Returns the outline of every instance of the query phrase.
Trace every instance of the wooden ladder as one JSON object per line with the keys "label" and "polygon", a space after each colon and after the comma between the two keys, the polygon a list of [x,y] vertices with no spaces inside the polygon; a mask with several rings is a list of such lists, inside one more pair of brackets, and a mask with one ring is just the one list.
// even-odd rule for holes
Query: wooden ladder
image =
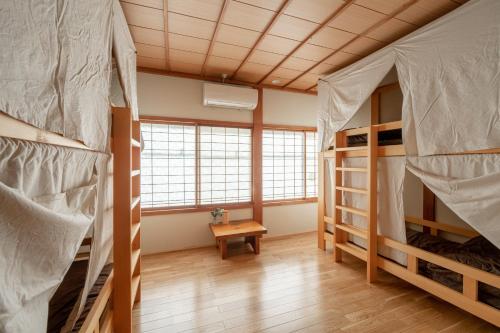
{"label": "wooden ladder", "polygon": [[[378,141],[376,128],[372,126],[344,131],[336,133],[334,154],[335,156],[335,185],[334,198],[333,231],[334,258],[335,262],[341,262],[343,250],[367,262],[367,282],[373,282],[376,280],[377,268],[377,147]],[[362,172],[367,174],[367,188],[354,188],[344,186],[343,175],[347,172]],[[368,202],[368,210],[363,210],[343,205],[343,194],[347,192],[366,195]],[[366,168],[352,167],[345,167],[342,159],[352,152],[363,153],[355,156],[366,156],[367,160],[367,164]],[[367,229],[358,228],[350,224],[347,224],[342,221],[342,212],[358,215],[367,219]],[[367,146],[348,147],[347,140],[348,136],[366,134],[367,136]],[[354,244],[348,241],[348,234],[363,238],[367,241],[367,248],[365,249]]]}
{"label": "wooden ladder", "polygon": [[132,333],[132,309],[135,303],[139,302],[141,298],[141,287],[140,228],[141,213],[140,200],[140,156],[141,152],[140,127],[140,122],[132,120],[130,109],[126,108],[113,108],[113,139],[112,143],[113,157],[113,196],[114,200],[113,215],[114,236],[113,253],[114,259],[113,304],[113,320],[116,332]]}

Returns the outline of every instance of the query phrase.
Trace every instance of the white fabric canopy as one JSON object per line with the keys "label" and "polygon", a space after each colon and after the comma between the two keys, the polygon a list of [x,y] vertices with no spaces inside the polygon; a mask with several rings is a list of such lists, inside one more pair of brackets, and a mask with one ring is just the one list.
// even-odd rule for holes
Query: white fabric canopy
{"label": "white fabric canopy", "polygon": [[322,79],[318,84],[320,107],[318,127],[321,148],[325,150],[333,133],[343,127],[370,95],[392,66],[396,66],[404,98],[403,107],[404,141],[407,154],[421,156],[500,147],[500,33],[500,0],[472,0],[450,13],[350,66]]}
{"label": "white fabric canopy", "polygon": [[48,303],[70,266],[83,239],[95,216],[97,195],[95,165],[98,154],[86,151],[0,138],[0,171],[0,206],[7,209],[0,209],[0,289],[0,332],[30,332],[45,331]]}
{"label": "white fabric canopy", "polygon": [[499,202],[495,198],[500,196],[500,179],[490,160],[496,161],[496,157],[482,155],[457,157],[445,155],[429,158],[425,156],[447,154],[500,147],[500,0],[472,0],[448,14],[352,65],[321,80],[318,85],[320,108],[318,126],[321,147],[324,151],[329,145],[328,139],[352,118],[392,66],[396,66],[403,95],[403,142],[408,160],[408,168],[433,190],[448,207],[496,245],[500,244],[500,235],[496,227],[499,214]]}

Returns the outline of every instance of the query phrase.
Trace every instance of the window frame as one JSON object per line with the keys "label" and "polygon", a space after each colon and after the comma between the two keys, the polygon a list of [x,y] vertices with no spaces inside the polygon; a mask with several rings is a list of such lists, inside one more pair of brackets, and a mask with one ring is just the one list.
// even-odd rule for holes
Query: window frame
{"label": "window frame", "polygon": [[[209,120],[185,118],[179,118],[156,116],[140,116],[140,123],[153,124],[166,124],[187,125],[196,126],[195,131],[195,139],[196,143],[195,156],[195,173],[196,201],[199,201],[200,177],[200,134],[199,127],[203,126],[233,128],[239,128],[250,129],[252,136],[253,127],[252,123]],[[253,191],[250,192],[252,196],[250,202],[210,204],[200,204],[170,207],[166,206],[162,207],[145,207],[141,209],[142,215],[146,216],[182,213],[210,211],[215,208],[234,209],[241,209],[252,208],[254,204]],[[251,180],[251,189],[253,186],[253,170],[250,166]],[[254,149],[252,144],[251,151],[251,161],[253,158]]]}
{"label": "window frame", "polygon": [[312,197],[307,197],[307,191],[306,176],[307,172],[306,163],[307,154],[306,149],[306,132],[312,132],[317,133],[317,128],[315,127],[300,126],[286,125],[277,125],[263,124],[263,130],[270,130],[300,132],[302,132],[304,136],[304,162],[303,160],[304,168],[303,172],[304,176],[304,196],[299,198],[281,199],[276,199],[266,200],[262,197],[262,203],[263,207],[278,206],[289,205],[293,205],[307,203],[311,203],[318,202],[318,194],[316,191],[316,196]]}

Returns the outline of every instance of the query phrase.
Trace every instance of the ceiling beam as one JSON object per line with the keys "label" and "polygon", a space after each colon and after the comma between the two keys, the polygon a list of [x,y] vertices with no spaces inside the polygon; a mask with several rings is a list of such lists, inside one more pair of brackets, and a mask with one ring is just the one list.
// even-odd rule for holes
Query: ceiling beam
{"label": "ceiling beam", "polygon": [[286,61],[301,47],[308,42],[311,37],[326,27],[328,23],[339,15],[343,12],[354,3],[354,0],[349,0],[340,7],[329,16],[319,25],[301,42],[283,59],[268,72],[258,83],[260,84],[265,80],[278,68]]}
{"label": "ceiling beam", "polygon": [[224,0],[224,2],[220,11],[216,24],[211,40],[209,46],[206,56],[203,63],[201,71],[201,75],[204,76],[206,71],[206,68],[208,60],[212,53],[215,42],[225,13],[231,0]]}
{"label": "ceiling beam", "polygon": [[[137,67],[137,71],[145,73],[168,76],[184,78],[206,81],[222,83],[222,80],[219,78],[186,73],[173,71],[169,71],[160,69],[149,68],[143,67]],[[247,86],[254,88],[262,87],[263,88],[277,90],[310,95],[317,95],[317,92],[308,92],[304,90],[292,88],[288,88],[277,86],[261,84],[250,83],[236,80],[226,79],[224,83]]]}
{"label": "ceiling beam", "polygon": [[[318,65],[322,63],[329,58],[339,52],[343,50],[343,49],[362,37],[366,36],[369,33],[376,29],[390,20],[402,12],[418,2],[420,0],[410,0],[399,7],[395,10],[389,14],[383,19],[366,29],[361,33],[335,50],[307,69],[304,72],[297,76],[285,85],[284,87],[287,87],[308,73]],[[305,90],[306,91],[314,87],[317,84]],[[383,46],[389,45],[388,43]]]}
{"label": "ceiling beam", "polygon": [[169,50],[169,44],[168,23],[168,0],[163,0],[163,9],[164,29],[164,34],[165,54],[165,66],[166,70],[170,70]]}
{"label": "ceiling beam", "polygon": [[278,11],[274,15],[256,41],[248,53],[234,72],[231,76],[232,79],[243,66],[247,63],[249,58],[252,56],[256,49],[264,38],[269,32],[273,27],[279,18],[284,12],[292,0],[284,0],[281,5]]}

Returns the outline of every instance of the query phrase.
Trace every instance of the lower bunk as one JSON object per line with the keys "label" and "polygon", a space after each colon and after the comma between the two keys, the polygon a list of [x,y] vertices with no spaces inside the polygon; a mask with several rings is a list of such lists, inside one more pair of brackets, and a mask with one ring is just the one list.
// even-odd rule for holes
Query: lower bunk
{"label": "lower bunk", "polygon": [[[105,333],[113,331],[112,313],[111,304],[111,297],[113,285],[113,268],[112,264],[107,264],[103,268],[96,281],[90,290],[81,314],[75,322],[71,332],[91,333],[98,332]],[[84,286],[88,264],[88,260],[75,260],[65,276],[61,284],[56,291],[49,304],[49,314],[47,326],[47,332],[52,333],[59,333],[67,323],[74,309],[77,305]]]}
{"label": "lower bunk", "polygon": [[[500,328],[500,250],[483,237],[470,230],[442,223],[411,217],[406,217],[407,226],[411,224],[431,228],[434,235],[407,228],[407,244],[379,235],[377,237],[378,248],[387,247],[405,254],[407,259],[407,265],[405,266],[379,254],[376,258],[377,267],[386,271],[438,297],[491,323]],[[349,240],[342,245],[340,249],[365,261],[369,260],[366,249]],[[437,236],[438,232],[452,233],[470,239],[463,243],[453,241]],[[324,240],[333,240],[331,231]]]}

